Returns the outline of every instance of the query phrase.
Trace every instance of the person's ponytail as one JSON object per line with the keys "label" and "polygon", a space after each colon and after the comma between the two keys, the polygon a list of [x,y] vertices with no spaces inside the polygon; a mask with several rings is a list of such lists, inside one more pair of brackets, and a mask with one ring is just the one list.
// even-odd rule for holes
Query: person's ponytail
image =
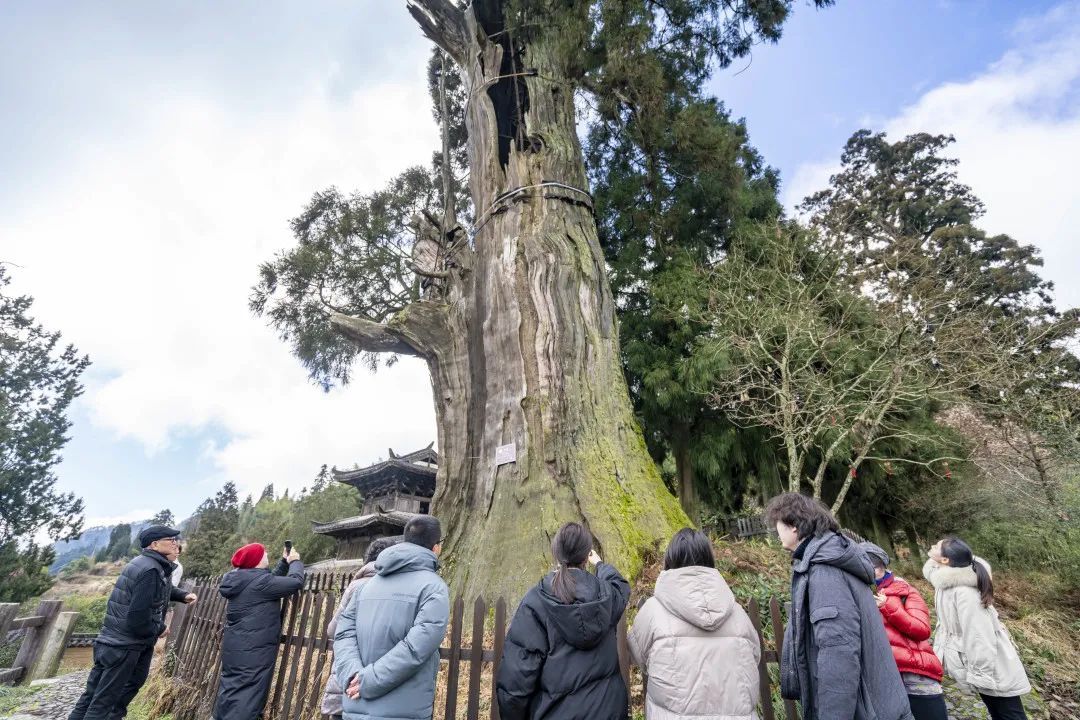
{"label": "person's ponytail", "polygon": [[559,601],[565,604],[572,604],[576,598],[576,585],[570,570],[572,568],[581,568],[585,563],[592,548],[593,540],[591,534],[579,523],[568,523],[560,528],[552,542],[552,553],[558,565],[552,584],[552,592]]}
{"label": "person's ponytail", "polygon": [[976,574],[977,580],[977,585],[981,598],[984,607],[989,607],[993,605],[994,595],[992,577],[984,564],[973,558],[972,564]]}

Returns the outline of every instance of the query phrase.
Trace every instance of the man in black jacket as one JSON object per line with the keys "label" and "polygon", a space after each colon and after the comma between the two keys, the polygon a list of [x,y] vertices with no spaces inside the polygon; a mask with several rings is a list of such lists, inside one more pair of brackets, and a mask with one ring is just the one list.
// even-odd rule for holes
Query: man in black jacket
{"label": "man in black jacket", "polygon": [[125,717],[128,706],[147,679],[155,642],[166,630],[165,617],[170,601],[193,603],[197,601],[196,595],[174,588],[170,580],[178,550],[178,531],[164,526],[149,526],[138,535],[142,552],[125,567],[109,598],[105,620],[94,646],[94,664],[85,689],[68,720],[119,720]]}

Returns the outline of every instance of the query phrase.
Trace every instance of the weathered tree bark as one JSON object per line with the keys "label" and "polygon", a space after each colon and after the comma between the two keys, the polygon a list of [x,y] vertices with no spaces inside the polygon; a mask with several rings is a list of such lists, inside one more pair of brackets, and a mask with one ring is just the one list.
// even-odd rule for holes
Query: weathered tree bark
{"label": "weathered tree bark", "polygon": [[[436,408],[440,465],[433,511],[444,522],[445,574],[454,591],[465,596],[505,597],[513,603],[551,566],[550,540],[561,523],[580,520],[595,534],[603,556],[626,573],[637,573],[646,552],[663,544],[687,519],[664,486],[634,419],[620,363],[614,307],[592,213],[582,152],[577,135],[568,49],[557,25],[531,29],[527,45],[516,41],[503,19],[503,2],[474,2],[463,12],[447,0],[411,0],[409,9],[424,31],[459,64],[468,91],[467,116],[470,189],[476,213],[474,240],[445,252],[447,276],[436,294],[403,310],[383,326],[337,315],[333,324],[365,350],[403,352],[427,359]],[[517,461],[496,466],[496,448],[513,444]]]}

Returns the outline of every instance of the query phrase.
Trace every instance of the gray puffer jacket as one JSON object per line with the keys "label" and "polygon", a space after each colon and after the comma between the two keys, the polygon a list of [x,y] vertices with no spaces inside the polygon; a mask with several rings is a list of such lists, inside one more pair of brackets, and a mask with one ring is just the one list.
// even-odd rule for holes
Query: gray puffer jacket
{"label": "gray puffer jacket", "polygon": [[759,677],[760,641],[749,617],[739,604],[721,574],[714,568],[693,566],[661,572],[653,595],[638,612],[628,638],[632,658],[648,675],[645,711],[648,720],[677,720],[681,718],[700,720],[756,720],[755,707],[759,701]]}
{"label": "gray puffer jacket", "polygon": [[849,538],[830,532],[803,543],[794,555],[791,612],[785,634],[781,667],[781,688],[783,697],[801,701],[803,720],[912,720],[909,703],[871,588],[874,578],[873,566],[864,551]]}
{"label": "gray puffer jacket", "polygon": [[[335,634],[339,619],[343,611],[351,602],[356,592],[367,580],[376,575],[375,562],[370,562],[363,566],[356,577],[346,588],[336,611],[327,628],[327,636],[332,638]],[[321,704],[321,714],[332,716],[342,715],[343,710],[343,699],[344,691],[334,674],[330,672]]]}
{"label": "gray puffer jacket", "polygon": [[360,695],[358,699],[343,697],[343,715],[348,720],[370,720],[383,719],[424,720],[432,716],[440,645],[445,635],[449,617],[448,587],[436,573],[437,559],[432,551],[407,541],[382,551],[375,564],[377,574],[363,585],[342,612],[335,634],[333,671],[341,687],[347,688],[353,676],[360,676]]}
{"label": "gray puffer jacket", "polygon": [[[929,559],[923,569],[924,577],[935,587],[935,609],[937,617],[937,628],[934,638],[934,651],[942,661],[945,671],[964,689],[992,696],[1011,697],[1030,693],[1031,687],[1016,648],[1008,632],[1002,624],[993,605],[984,608],[977,586],[977,579],[973,566],[951,567]],[[975,559],[982,564],[989,570],[989,564],[980,558]]]}

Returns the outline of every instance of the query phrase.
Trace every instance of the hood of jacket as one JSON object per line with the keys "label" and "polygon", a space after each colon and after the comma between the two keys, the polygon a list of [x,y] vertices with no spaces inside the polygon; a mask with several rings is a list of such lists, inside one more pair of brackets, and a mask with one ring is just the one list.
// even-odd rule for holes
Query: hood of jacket
{"label": "hood of jacket", "polygon": [[610,589],[589,572],[573,568],[562,572],[572,572],[575,584],[575,601],[567,605],[554,595],[551,587],[556,573],[551,573],[542,580],[539,587],[539,595],[546,609],[552,626],[569,645],[582,650],[589,650],[599,645],[612,625]]}
{"label": "hood of jacket", "polygon": [[810,540],[801,558],[796,560],[792,570],[796,573],[806,573],[812,564],[824,564],[839,568],[869,585],[874,583],[874,570],[870,559],[858,544],[844,536],[837,533],[830,532]]}
{"label": "hood of jacket", "polygon": [[236,597],[255,580],[259,577],[269,573],[269,570],[265,568],[252,568],[250,569],[235,569],[225,574],[219,587],[219,593],[228,600]]}
{"label": "hood of jacket", "polygon": [[438,568],[437,556],[431,550],[409,542],[401,542],[381,552],[373,565],[377,575],[384,576],[405,572],[428,571],[435,572]]}
{"label": "hood of jacket", "polygon": [[[924,565],[923,572],[924,577],[933,585],[936,590],[945,590],[960,587],[977,587],[977,577],[973,566],[955,567],[938,563],[930,557]],[[981,558],[975,557],[975,561],[980,563],[991,573],[989,564]]]}
{"label": "hood of jacket", "polygon": [[733,594],[720,572],[713,568],[697,566],[662,571],[655,584],[654,597],[671,614],[703,630],[715,631],[729,618],[736,601]]}
{"label": "hood of jacket", "polygon": [[371,561],[363,566],[354,578],[353,583],[357,580],[365,580],[375,576],[377,573],[376,565],[375,561]]}

